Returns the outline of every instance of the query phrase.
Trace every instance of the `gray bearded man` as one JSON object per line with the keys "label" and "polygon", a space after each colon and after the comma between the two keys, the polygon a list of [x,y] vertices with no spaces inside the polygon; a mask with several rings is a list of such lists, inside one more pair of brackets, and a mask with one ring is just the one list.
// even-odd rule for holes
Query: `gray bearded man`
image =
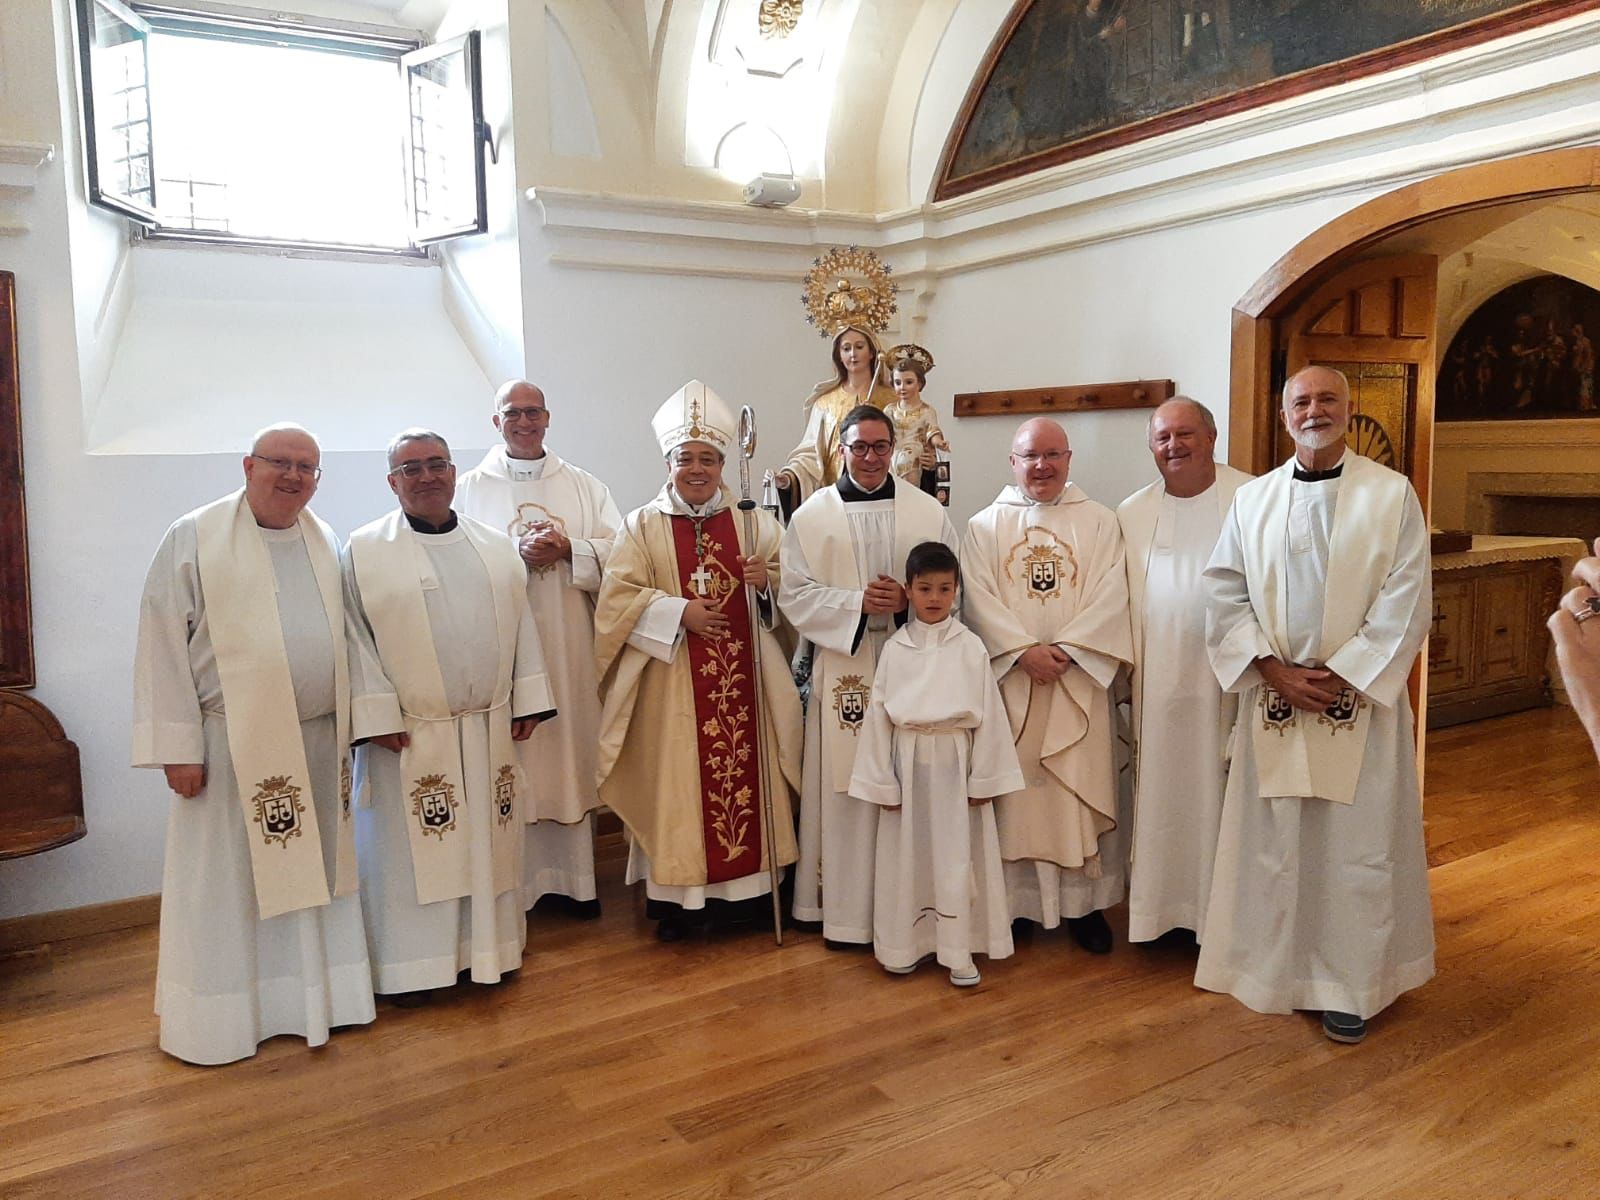
{"label": "gray bearded man", "polygon": [[1130,942],[1150,941],[1175,928],[1201,936],[1209,893],[1225,782],[1224,746],[1235,716],[1236,698],[1220,689],[1209,667],[1205,641],[1205,593],[1201,578],[1236,490],[1251,477],[1214,461],[1216,427],[1210,411],[1193,399],[1177,397],[1161,405],[1149,419],[1148,442],[1161,477],[1123,502],[1116,512],[1125,543],[1134,657],[1132,681],[1135,788],[1128,910]]}
{"label": "gray bearded man", "polygon": [[600,709],[594,654],[594,604],[621,515],[604,483],[561,458],[545,446],[550,417],[544,393],[530,382],[517,381],[500,388],[492,420],[504,443],[490,450],[478,467],[460,477],[455,500],[456,510],[511,535],[527,568],[527,593],[538,627],[560,720],[541,724],[517,749],[525,774],[538,782],[526,799],[526,839],[522,883],[524,908],[531,908],[541,896],[552,895],[572,916],[599,916],[594,869],[593,811],[600,806],[596,778]]}
{"label": "gray bearded man", "polygon": [[528,738],[541,720],[555,715],[534,618],[528,607],[524,564],[506,534],[452,512],[455,472],[443,437],[414,428],[399,434],[389,448],[389,481],[401,508],[353,532],[345,556],[346,604],[356,617],[363,650],[354,684],[354,735],[367,740],[360,750],[362,789],[357,831],[375,986],[380,995],[446,988],[466,969],[474,982],[491,983],[520,965],[527,933],[519,881],[526,780],[513,744]]}
{"label": "gray bearded man", "polygon": [[243,462],[244,489],[181,518],[169,529],[151,564],[141,605],[135,668],[133,766],[163,766],[174,799],[166,841],[156,992],[162,1050],[191,1063],[218,1064],[250,1056],[270,1036],[294,1033],[315,1047],[327,1041],[331,1027],[371,1022],[374,1008],[351,828],[349,740],[351,712],[347,648],[353,638],[338,583],[338,547],[331,530],[306,509],[320,478],[320,448],[304,428],[284,424],[261,431]]}
{"label": "gray bearded man", "polygon": [[1326,1036],[1341,1042],[1361,1041],[1369,1018],[1433,975],[1434,942],[1407,676],[1427,634],[1431,604],[1428,528],[1408,479],[1345,449],[1352,400],[1343,374],[1312,366],[1291,377],[1283,392],[1283,419],[1296,444],[1295,458],[1239,489],[1207,571],[1207,641],[1216,678],[1240,699],[1213,881],[1195,983],[1205,989],[1229,993],[1257,1012],[1320,1011]]}
{"label": "gray bearded man", "polygon": [[1109,952],[1112,936],[1102,911],[1121,900],[1125,886],[1126,822],[1119,799],[1111,687],[1121,667],[1132,660],[1124,553],[1115,515],[1068,481],[1071,451],[1064,428],[1043,418],[1024,422],[1015,436],[1010,460],[1016,482],[970,521],[962,555],[966,623],[984,640],[997,674],[1027,787],[995,802],[1008,899],[1014,920],[1055,928],[1065,919],[1076,942],[1093,953]]}

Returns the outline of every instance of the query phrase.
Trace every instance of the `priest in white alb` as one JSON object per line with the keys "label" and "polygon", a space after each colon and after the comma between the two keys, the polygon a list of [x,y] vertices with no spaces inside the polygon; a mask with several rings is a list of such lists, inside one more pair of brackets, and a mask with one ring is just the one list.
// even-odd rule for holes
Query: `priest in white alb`
{"label": "priest in white alb", "polygon": [[1123,546],[1115,515],[1068,480],[1071,449],[1064,429],[1054,420],[1039,418],[1022,423],[1014,437],[1010,461],[1015,481],[969,523],[963,554],[965,620],[987,645],[1000,685],[1027,787],[995,802],[1012,919],[1054,929],[1065,919],[1075,941],[1095,954],[1111,950],[1111,931],[1102,911],[1123,899],[1127,824],[1118,781],[1112,684],[1132,655]]}
{"label": "priest in white alb", "polygon": [[1195,982],[1262,1012],[1321,1011],[1324,1034],[1335,1041],[1360,1042],[1368,1019],[1433,975],[1434,944],[1408,677],[1428,631],[1431,606],[1429,535],[1419,502],[1407,478],[1345,448],[1352,398],[1342,373],[1311,366],[1291,377],[1283,392],[1283,417],[1297,448],[1292,460],[1239,488],[1205,576],[1208,593],[1207,640],[1217,680],[1240,698],[1212,887]]}
{"label": "priest in white alb", "polygon": [[544,444],[551,417],[543,391],[528,381],[513,381],[498,391],[492,420],[504,443],[491,449],[477,468],[459,477],[455,510],[505,532],[515,541],[527,570],[527,593],[539,631],[559,720],[541,724],[517,749],[530,788],[525,800],[526,835],[522,880],[524,906],[529,909],[546,894],[572,916],[599,916],[594,867],[594,810],[601,806],[595,781],[600,707],[593,649],[593,613],[603,571],[621,516],[604,482],[557,455]]}
{"label": "priest in white alb", "polygon": [[[771,859],[783,867],[795,860],[792,798],[799,781],[800,705],[786,658],[773,631],[779,526],[770,513],[755,511],[753,543],[722,479],[727,455],[734,446],[734,420],[720,397],[694,379],[661,405],[651,423],[669,475],[656,499],[627,515],[613,546],[596,611],[595,640],[603,701],[599,753],[600,797],[621,817],[630,835],[627,882],[645,882],[647,912],[663,941],[677,940],[705,919],[747,923],[771,916]],[[772,828],[766,824],[763,785],[771,788]],[[757,678],[753,637],[760,637],[762,670]],[[748,602],[746,584],[756,592],[755,612]]]}
{"label": "priest in white alb", "polygon": [[493,983],[520,965],[527,935],[520,876],[527,779],[514,746],[556,713],[528,600],[524,565],[508,535],[452,511],[455,473],[445,439],[430,431],[410,428],[390,442],[388,481],[401,507],[353,532],[346,549],[344,571],[348,606],[357,619],[362,651],[353,685],[354,734],[360,740],[357,839],[375,985],[378,994],[419,993],[451,986],[463,970],[474,982]]}
{"label": "priest in white alb", "polygon": [[1204,572],[1235,491],[1251,476],[1215,461],[1216,426],[1210,410],[1192,398],[1176,397],[1159,406],[1150,417],[1147,440],[1161,478],[1130,496],[1116,511],[1125,546],[1134,660],[1132,679],[1134,805],[1129,874],[1128,935],[1131,942],[1151,941],[1174,929],[1201,937],[1216,847],[1225,777],[1225,742],[1234,720],[1237,699],[1217,686],[1206,654]]}
{"label": "priest in white alb", "polygon": [[873,897],[878,807],[848,794],[856,749],[871,695],[877,659],[886,640],[908,619],[903,573],[910,548],[922,542],[939,541],[954,550],[958,540],[939,501],[911,486],[897,486],[891,470],[895,434],[891,420],[881,409],[865,404],[849,411],[838,425],[838,481],[815,492],[794,512],[782,539],[780,607],[797,632],[813,644],[810,700],[806,723],[799,857],[792,911],[798,921],[821,922],[825,941],[840,946],[873,942]]}
{"label": "priest in white alb", "polygon": [[350,816],[348,623],[339,583],[338,544],[330,529],[306,508],[321,476],[319,447],[299,426],[279,425],[260,432],[243,463],[244,489],[181,517],[167,532],[151,563],[141,604],[134,674],[133,766],[162,768],[172,792],[163,875],[156,994],[161,1049],[187,1062],[216,1065],[251,1056],[266,1038],[287,1033],[321,1046],[332,1028],[373,1021],[374,1007]]}

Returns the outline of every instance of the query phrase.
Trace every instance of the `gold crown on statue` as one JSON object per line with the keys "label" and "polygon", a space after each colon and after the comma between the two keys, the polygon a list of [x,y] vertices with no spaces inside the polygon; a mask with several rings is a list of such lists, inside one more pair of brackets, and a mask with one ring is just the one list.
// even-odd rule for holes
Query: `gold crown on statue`
{"label": "gold crown on statue", "polygon": [[924,374],[933,369],[935,362],[930,352],[925,348],[916,344],[906,343],[895,346],[888,350],[885,356],[891,370],[908,361],[913,362],[920,366]]}
{"label": "gold crown on statue", "polygon": [[807,311],[807,323],[817,328],[822,337],[832,337],[848,326],[866,328],[876,335],[884,331],[897,311],[896,289],[890,278],[892,268],[880,260],[873,250],[851,247],[834,249],[814,260],[812,268],[804,277],[801,300]]}

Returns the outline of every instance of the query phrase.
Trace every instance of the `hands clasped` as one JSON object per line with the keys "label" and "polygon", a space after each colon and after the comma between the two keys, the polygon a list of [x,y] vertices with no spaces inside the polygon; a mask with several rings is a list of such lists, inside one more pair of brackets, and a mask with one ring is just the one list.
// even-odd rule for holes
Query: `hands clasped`
{"label": "hands clasped", "polygon": [[1055,645],[1037,645],[1023,652],[1017,661],[1017,665],[1035,684],[1051,684],[1060,679],[1074,663],[1070,655]]}
{"label": "hands clasped", "polygon": [[880,575],[864,589],[861,604],[861,611],[870,615],[890,614],[905,611],[908,606],[907,595],[902,585],[896,580],[886,575]]}
{"label": "hands clasped", "polygon": [[1266,683],[1298,709],[1310,712],[1321,712],[1327,709],[1349,684],[1335,672],[1322,668],[1314,668],[1285,664],[1274,658],[1260,658],[1255,664]]}

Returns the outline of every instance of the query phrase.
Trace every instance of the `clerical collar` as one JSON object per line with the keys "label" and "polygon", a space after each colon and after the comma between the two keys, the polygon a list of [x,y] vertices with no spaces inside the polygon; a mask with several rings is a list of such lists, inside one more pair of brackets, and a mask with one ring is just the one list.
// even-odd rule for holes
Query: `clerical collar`
{"label": "clerical collar", "polygon": [[513,457],[507,453],[505,459],[510,476],[514,479],[524,480],[533,479],[541,479],[545,470],[549,454],[545,452],[535,459],[525,459]]}
{"label": "clerical collar", "polygon": [[1293,480],[1304,482],[1315,482],[1339,478],[1344,468],[1344,463],[1342,459],[1338,464],[1329,469],[1317,471],[1308,471],[1300,467],[1297,462],[1293,470]]}
{"label": "clerical collar", "polygon": [[447,520],[441,524],[436,526],[421,518],[412,515],[408,513],[404,514],[409,525],[415,532],[433,535],[449,533],[457,528],[459,522],[457,516],[452,509]]}
{"label": "clerical collar", "polygon": [[836,485],[838,491],[845,503],[885,500],[893,499],[895,494],[895,485],[893,473],[887,473],[883,482],[877,490],[870,492],[862,489],[853,479],[847,470],[840,477]]}
{"label": "clerical collar", "polygon": [[667,494],[670,508],[675,515],[704,519],[714,515],[724,507],[724,497],[721,489],[704,504],[694,505],[683,498],[669,482],[667,489]]}

